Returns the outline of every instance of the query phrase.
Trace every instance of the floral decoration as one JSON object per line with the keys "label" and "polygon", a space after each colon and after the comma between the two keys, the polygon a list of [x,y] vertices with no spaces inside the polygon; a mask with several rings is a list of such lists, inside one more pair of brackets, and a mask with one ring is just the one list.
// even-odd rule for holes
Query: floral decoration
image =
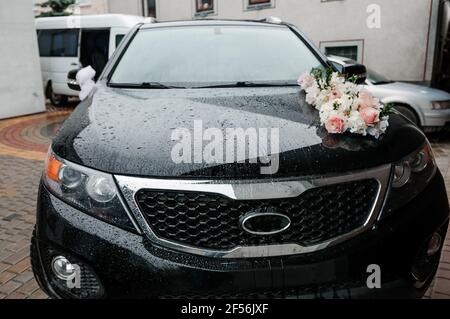
{"label": "floral decoration", "polygon": [[362,86],[356,84],[356,76],[347,80],[342,74],[333,71],[329,69],[314,69],[310,72],[306,72],[299,77],[298,83],[306,94],[306,102],[314,106],[319,112],[321,125],[325,127],[328,132],[332,134],[340,134],[348,132],[365,136],[369,135],[378,139],[381,135],[385,133],[389,125],[389,114],[391,111],[391,105],[384,105]]}

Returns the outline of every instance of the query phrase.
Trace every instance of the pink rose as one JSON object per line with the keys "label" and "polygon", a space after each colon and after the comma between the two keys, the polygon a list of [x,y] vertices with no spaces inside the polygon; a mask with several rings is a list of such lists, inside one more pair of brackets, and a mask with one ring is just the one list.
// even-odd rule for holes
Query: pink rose
{"label": "pink rose", "polygon": [[329,133],[333,134],[337,134],[342,133],[345,131],[345,125],[344,121],[341,117],[337,116],[331,116],[328,120],[325,126],[325,127]]}
{"label": "pink rose", "polygon": [[297,81],[298,85],[301,86],[305,80],[308,75],[309,75],[308,72],[303,72],[305,73],[301,74]]}
{"label": "pink rose", "polygon": [[311,75],[309,72],[304,72],[299,78],[297,82],[299,86],[300,86],[304,89],[311,87],[314,83],[315,79]]}
{"label": "pink rose", "polygon": [[373,106],[375,103],[373,96],[368,92],[364,92],[364,91],[359,94],[357,103],[360,109],[368,108]]}
{"label": "pink rose", "polygon": [[369,107],[365,108],[363,108],[363,109],[359,111],[361,117],[367,125],[372,125],[379,121],[379,111],[373,108]]}

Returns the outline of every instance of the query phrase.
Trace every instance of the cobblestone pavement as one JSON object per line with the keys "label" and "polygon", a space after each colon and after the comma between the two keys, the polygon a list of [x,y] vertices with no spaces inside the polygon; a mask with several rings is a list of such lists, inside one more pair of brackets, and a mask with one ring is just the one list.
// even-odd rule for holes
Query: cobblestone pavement
{"label": "cobblestone pavement", "polygon": [[[38,185],[46,151],[52,135],[55,134],[61,124],[70,113],[70,109],[51,109],[51,112],[7,120],[0,120],[0,299],[6,298],[17,299],[23,298],[42,299],[48,298],[39,288],[32,274],[29,257],[29,247],[31,235],[35,221],[35,210]],[[443,298],[450,299],[450,234],[445,243],[444,251],[438,274],[432,287],[427,294],[426,298]],[[446,180],[447,187],[450,191],[450,138],[445,137],[445,139],[433,138],[433,144],[438,163]]]}
{"label": "cobblestone pavement", "polygon": [[32,274],[29,257],[29,249],[31,236],[35,221],[35,215],[37,192],[38,185],[43,166],[43,161],[51,139],[65,119],[70,115],[72,109],[56,109],[49,107],[51,112],[6,120],[0,120],[0,298],[21,299],[25,298],[42,299],[47,298],[46,294],[40,290]]}
{"label": "cobblestone pavement", "polygon": [[[441,299],[450,299],[450,228],[447,234],[439,267],[434,283],[426,295],[426,298]],[[444,177],[448,195],[450,196],[450,135],[448,132],[444,134],[429,136],[431,142],[436,156],[437,163]]]}

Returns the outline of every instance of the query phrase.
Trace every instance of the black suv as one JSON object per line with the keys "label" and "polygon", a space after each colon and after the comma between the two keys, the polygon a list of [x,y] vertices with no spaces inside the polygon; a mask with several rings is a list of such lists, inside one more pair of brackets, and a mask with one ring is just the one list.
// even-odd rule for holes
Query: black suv
{"label": "black suv", "polygon": [[[324,298],[421,297],[434,277],[448,225],[449,209],[443,178],[437,167],[428,141],[420,130],[399,114],[390,115],[388,131],[379,139],[348,134],[330,135],[319,124],[317,111],[305,101],[305,93],[295,84],[299,75],[314,68],[329,68],[329,62],[296,27],[277,21],[203,21],[155,23],[138,25],[124,39],[103,72],[91,94],[76,108],[51,145],[39,193],[36,230],[32,242],[32,266],[39,285],[51,296],[57,298],[174,298],[179,297]],[[352,65],[343,73],[363,76],[363,66]],[[256,153],[251,147],[256,137],[259,148]]]}

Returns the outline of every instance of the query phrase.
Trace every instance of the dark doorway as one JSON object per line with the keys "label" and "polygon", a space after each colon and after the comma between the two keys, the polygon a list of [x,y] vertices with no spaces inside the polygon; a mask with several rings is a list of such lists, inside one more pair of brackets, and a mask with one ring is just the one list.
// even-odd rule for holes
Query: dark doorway
{"label": "dark doorway", "polygon": [[92,66],[96,72],[95,80],[97,80],[107,63],[109,55],[109,48],[110,30],[82,30],[81,40],[80,57],[80,61],[83,67]]}
{"label": "dark doorway", "polygon": [[448,92],[450,92],[450,28],[445,38],[444,45],[442,52],[441,64],[440,77],[440,88]]}
{"label": "dark doorway", "polygon": [[156,18],[156,0],[147,0],[147,15],[148,17],[152,17]]}

